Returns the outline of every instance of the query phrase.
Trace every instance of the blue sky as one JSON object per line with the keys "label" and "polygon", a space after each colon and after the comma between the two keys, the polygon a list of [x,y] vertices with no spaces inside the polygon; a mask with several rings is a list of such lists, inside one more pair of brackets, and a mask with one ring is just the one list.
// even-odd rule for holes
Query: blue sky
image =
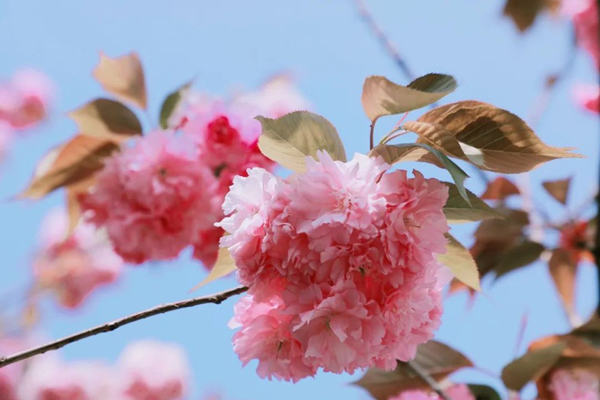
{"label": "blue sky", "polygon": [[[363,78],[377,73],[406,84],[402,75],[361,22],[350,0],[285,2],[272,0],[246,1],[210,1],[174,0],[167,2],[132,0],[75,1],[1,0],[0,5],[0,77],[7,77],[20,67],[33,66],[46,72],[57,84],[58,98],[52,119],[34,133],[19,141],[0,170],[0,198],[6,199],[24,187],[36,162],[49,148],[75,133],[75,126],[63,113],[102,93],[90,75],[101,50],[114,57],[135,49],[145,63],[152,115],[156,115],[164,95],[195,75],[198,90],[224,94],[237,86],[253,88],[271,74],[286,69],[296,74],[300,89],[319,112],[336,125],[350,153],[368,149],[368,123],[359,103]],[[501,1],[476,2],[469,0],[372,2],[373,12],[416,73],[441,72],[454,75],[461,86],[444,101],[474,99],[489,102],[525,117],[547,74],[561,68],[568,51],[569,33],[567,23],[543,17],[532,31],[520,37],[510,22],[501,17]],[[194,371],[194,397],[216,388],[232,399],[368,399],[365,392],[348,384],[358,376],[323,374],[296,384],[259,380],[252,364],[243,370],[230,345],[232,333],[226,326],[234,303],[230,301],[220,306],[205,306],[160,316],[70,346],[62,353],[69,359],[115,359],[128,342],[141,337],[177,342],[186,348]],[[496,283],[484,285],[485,293],[469,311],[465,295],[450,298],[438,338],[462,350],[485,369],[497,371],[513,357],[516,337],[524,313],[530,315],[524,341],[568,329],[545,266],[541,262]],[[49,303],[42,308],[43,333],[53,339],[160,303],[189,298],[188,289],[206,274],[186,253],[180,262],[130,268],[118,284],[94,296],[86,306],[74,312],[62,312]],[[577,201],[590,194],[595,184],[598,159],[598,120],[580,110],[572,103],[571,86],[578,82],[595,82],[594,69],[586,54],[579,52],[571,75],[560,85],[536,132],[550,145],[577,147],[587,159],[555,161],[532,172],[534,199],[555,216],[562,210],[539,190],[541,180],[575,176],[572,197]],[[62,202],[63,193],[56,193],[39,202],[0,202],[0,247],[2,254],[0,293],[26,287],[35,235],[45,212]],[[587,316],[596,303],[595,274],[591,266],[582,267],[579,274],[578,311]],[[475,372],[463,372],[456,377],[497,385],[496,380]],[[200,293],[208,293],[236,285],[230,278],[204,288]],[[481,194],[481,184],[474,175],[468,183],[470,189]],[[448,179],[442,172],[419,166],[427,175]],[[468,243],[469,226],[456,231]]]}

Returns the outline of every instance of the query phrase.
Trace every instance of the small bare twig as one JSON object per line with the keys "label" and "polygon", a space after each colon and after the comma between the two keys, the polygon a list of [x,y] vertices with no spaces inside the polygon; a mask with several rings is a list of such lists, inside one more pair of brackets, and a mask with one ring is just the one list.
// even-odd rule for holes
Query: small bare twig
{"label": "small bare twig", "polygon": [[394,44],[388,37],[373,17],[364,0],[354,0],[355,5],[362,19],[373,33],[383,47],[408,80],[413,81],[415,76],[403,58]]}
{"label": "small bare twig", "polygon": [[408,361],[407,363],[408,367],[412,369],[424,382],[428,384],[430,388],[434,391],[444,400],[452,400],[442,389],[436,381],[425,371],[416,363],[413,361]]}
{"label": "small bare twig", "polygon": [[219,304],[230,297],[240,294],[248,290],[247,287],[241,286],[236,288],[210,295],[162,305],[95,327],[41,346],[34,348],[6,357],[0,357],[0,368],[50,351],[59,349],[67,345],[98,334],[113,331],[122,326],[144,319],[160,314],[204,304]]}

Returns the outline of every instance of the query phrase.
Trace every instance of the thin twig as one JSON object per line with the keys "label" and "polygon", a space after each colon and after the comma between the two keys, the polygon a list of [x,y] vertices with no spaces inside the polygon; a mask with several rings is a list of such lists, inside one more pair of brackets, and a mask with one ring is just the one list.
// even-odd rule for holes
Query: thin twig
{"label": "thin twig", "polygon": [[436,392],[443,400],[452,400],[448,395],[444,393],[444,392],[437,382],[425,371],[416,363],[413,361],[408,361],[407,363],[408,367],[412,369],[424,382],[428,384],[430,388]]}
{"label": "thin twig", "polygon": [[160,314],[204,304],[219,304],[230,297],[240,294],[248,290],[247,287],[242,286],[233,289],[210,295],[162,305],[95,327],[41,346],[34,348],[6,357],[0,357],[0,368],[7,366],[16,362],[21,361],[46,352],[59,349],[67,345],[98,334],[113,331],[122,326],[147,318]]}
{"label": "thin twig", "polygon": [[383,47],[408,80],[413,81],[415,76],[412,72],[394,44],[388,37],[373,17],[364,0],[354,0],[355,5],[359,13],[363,20],[373,33]]}

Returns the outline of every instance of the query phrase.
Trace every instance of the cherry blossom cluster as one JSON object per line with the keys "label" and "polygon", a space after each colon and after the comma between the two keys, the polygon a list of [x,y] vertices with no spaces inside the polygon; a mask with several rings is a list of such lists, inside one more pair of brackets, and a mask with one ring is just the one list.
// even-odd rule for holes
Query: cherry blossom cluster
{"label": "cherry blossom cluster", "polygon": [[24,69],[15,73],[11,79],[0,83],[0,156],[4,155],[8,146],[15,135],[15,132],[30,128],[44,119],[47,115],[53,92],[53,86],[47,77],[38,71],[30,69]]}
{"label": "cherry blossom cluster", "polygon": [[550,379],[549,388],[553,395],[553,400],[600,400],[600,380],[595,373],[581,369],[570,370],[560,369],[553,373]]}
{"label": "cherry blossom cluster", "polygon": [[81,305],[93,291],[100,287],[114,282],[120,274],[123,264],[122,259],[114,253],[104,232],[84,223],[80,224],[70,236],[65,238],[68,220],[63,209],[55,209],[43,221],[40,234],[40,248],[33,263],[33,272],[38,290],[48,290],[55,294],[59,304],[67,308],[75,308]]}
{"label": "cherry blossom cluster", "polygon": [[448,195],[447,187],[435,179],[425,179],[417,170],[411,179],[405,171],[388,172],[389,166],[381,159],[358,154],[349,162],[334,161],[327,153],[319,152],[317,161],[308,156],[306,172],[283,180],[260,168],[250,169],[246,177],[236,177],[223,205],[226,216],[219,224],[229,234],[221,239],[221,245],[228,248],[236,263],[240,282],[250,287],[249,292],[237,305],[230,326],[242,328],[234,335],[234,348],[244,364],[257,359],[259,376],[295,381],[315,374],[319,368],[336,374],[373,366],[393,370],[397,361],[415,358],[416,346],[431,339],[440,322],[442,312],[441,289],[449,275],[436,261],[436,254],[445,252],[447,223],[442,210]]}
{"label": "cherry blossom cluster", "polygon": [[137,140],[135,144],[107,161],[105,167],[98,175],[96,185],[92,192],[81,197],[80,201],[88,221],[99,227],[105,227],[116,252],[127,262],[139,264],[149,260],[168,260],[177,257],[185,247],[194,246],[194,256],[210,269],[216,260],[222,229],[213,225],[222,218],[222,202],[235,176],[245,175],[248,168],[259,167],[272,170],[275,164],[260,153],[257,142],[261,130],[260,123],[253,118],[257,115],[278,116],[306,104],[285,77],[279,77],[266,85],[257,93],[239,95],[231,102],[191,93],[183,106],[171,119],[181,134],[171,131],[156,131]]}
{"label": "cherry blossom cluster", "polygon": [[[419,390],[407,390],[409,391],[404,391],[399,395],[389,398],[389,400],[444,400],[436,393],[431,391]],[[475,395],[474,397],[466,384],[456,384],[444,390],[445,395],[452,400],[476,400]]]}
{"label": "cherry blossom cluster", "polygon": [[[5,400],[171,400],[182,400],[188,394],[189,378],[189,367],[183,350],[176,345],[148,340],[143,340],[131,344],[124,350],[116,364],[112,366],[98,361],[85,361],[65,362],[53,354],[30,360],[25,369],[23,362],[0,369],[0,399]],[[13,350],[15,346],[7,338],[0,342],[0,354]]]}

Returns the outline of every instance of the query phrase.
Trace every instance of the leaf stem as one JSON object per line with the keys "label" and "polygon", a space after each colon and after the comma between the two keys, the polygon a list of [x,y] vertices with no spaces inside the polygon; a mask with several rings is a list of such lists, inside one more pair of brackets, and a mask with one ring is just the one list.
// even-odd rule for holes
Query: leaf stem
{"label": "leaf stem", "polygon": [[125,317],[63,338],[7,357],[0,357],[0,368],[50,351],[59,349],[67,345],[98,334],[113,331],[122,326],[144,319],[160,314],[204,304],[219,304],[230,297],[246,292],[249,288],[242,286],[236,288],[210,295],[162,305],[140,312]]}
{"label": "leaf stem", "polygon": [[374,135],[375,127],[377,120],[377,118],[376,118],[371,122],[370,129],[370,149],[371,151],[374,147]]}
{"label": "leaf stem", "polygon": [[413,361],[408,361],[407,363],[408,367],[412,369],[424,382],[428,384],[430,388],[434,391],[444,400],[452,400],[442,389],[437,382],[422,369],[418,364]]}

